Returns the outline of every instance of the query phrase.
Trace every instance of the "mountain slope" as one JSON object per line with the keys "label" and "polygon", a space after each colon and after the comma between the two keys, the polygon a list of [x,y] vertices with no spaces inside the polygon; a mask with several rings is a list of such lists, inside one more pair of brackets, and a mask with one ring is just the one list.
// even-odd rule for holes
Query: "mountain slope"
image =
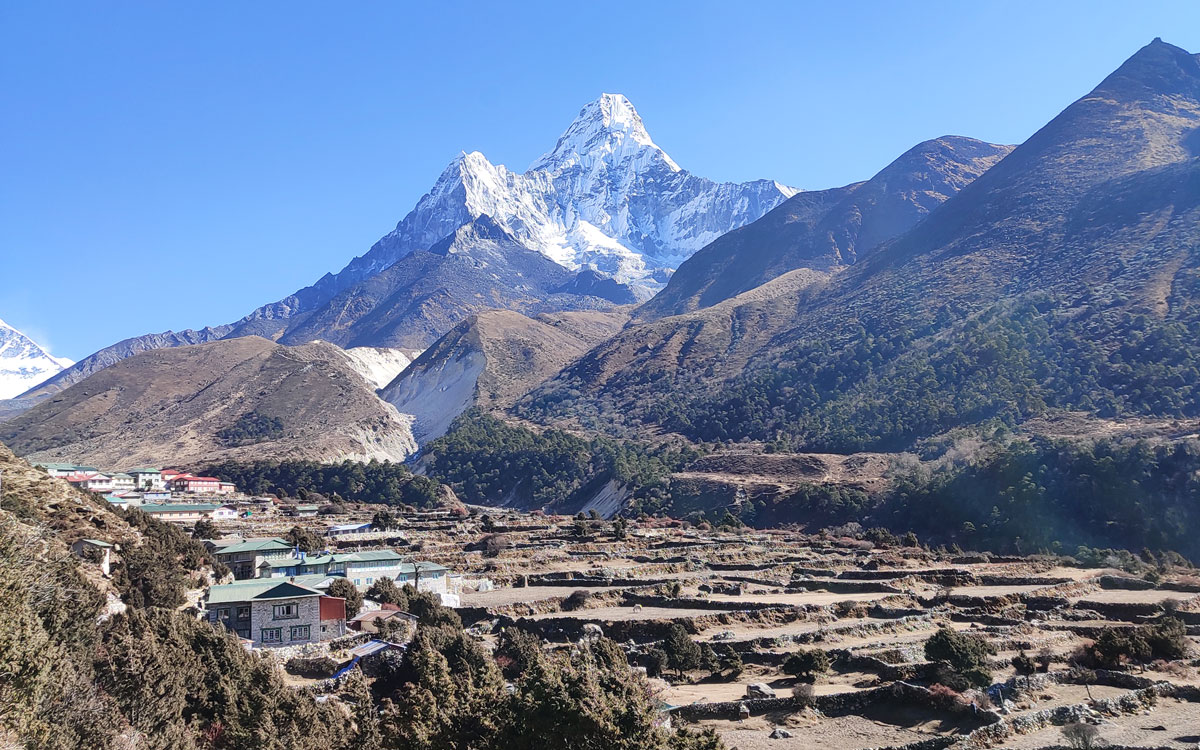
{"label": "mountain slope", "polygon": [[13,398],[60,372],[73,364],[70,360],[55,357],[24,334],[0,320],[0,400]]}
{"label": "mountain slope", "polygon": [[616,332],[629,319],[625,312],[569,312],[541,315],[534,319],[511,311],[493,310],[471,316],[456,326],[425,352],[379,394],[402,413],[414,415],[413,434],[421,444],[442,435],[457,416],[471,407],[506,408],[535,385],[556,373],[569,362],[582,355],[593,345]]}
{"label": "mountain slope", "polygon": [[[487,221],[485,231],[474,230],[482,247],[499,240],[545,257],[561,271],[592,270],[623,285],[656,289],[679,262],[723,233],[756,219],[797,191],[768,180],[739,184],[713,182],[683,170],[652,141],[640,117],[625,96],[606,94],[584,107],[553,148],[522,174],[492,164],[479,152],[462,154],[449,165],[432,188],[394,230],[336,275],[331,274],[288,298],[256,310],[237,324],[233,335],[256,334],[295,343],[316,339],[344,341],[342,317],[347,293],[355,298],[355,316],[375,315],[374,329],[391,329],[388,339],[358,339],[368,345],[392,345],[419,337],[426,345],[461,320],[474,295],[452,287],[423,301],[424,309],[411,326],[404,316],[408,308],[394,305],[375,313],[375,298],[354,291],[410,256],[427,250],[450,261],[453,254],[474,255],[476,248],[461,231]],[[501,293],[488,306],[524,310],[519,301],[510,305]],[[572,275],[565,275],[556,288],[569,298]],[[454,253],[441,252],[435,248],[448,242],[458,246]],[[646,296],[644,292],[612,290],[622,295]],[[441,318],[449,325],[430,323]]]}
{"label": "mountain slope", "polygon": [[40,460],[66,460],[122,469],[137,464],[184,464],[226,459],[288,458],[318,460],[346,458],[402,460],[415,448],[406,419],[376,397],[372,388],[335,346],[321,342],[289,348],[253,336],[141,353],[110,366],[40,403],[34,408],[0,426],[0,438],[18,454]]}
{"label": "mountain slope", "polygon": [[557,294],[554,290],[569,282],[573,274],[541,254],[527,249],[486,215],[463,226],[426,251],[414,251],[380,273],[338,294],[327,304],[293,322],[291,328],[278,340],[290,346],[319,338],[343,346],[426,347],[468,315],[494,308],[532,312],[561,309],[610,307],[608,300],[580,295]]}
{"label": "mountain slope", "polygon": [[868,250],[911,229],[933,210],[1007,155],[1013,149],[962,137],[947,136],[916,145],[869,180],[839,188],[798,194],[753,223],[718,238],[683,263],[663,290],[634,313],[638,319],[650,320],[708,306],[748,290],[790,270],[800,268],[829,271],[857,262]]}
{"label": "mountain slope", "polygon": [[84,379],[103,368],[135,354],[156,349],[198,344],[219,339],[229,333],[230,326],[219,326],[195,330],[187,329],[179,332],[169,331],[126,339],[96,352],[76,362],[52,377],[20,395],[26,399],[38,399],[60,391]]}
{"label": "mountain slope", "polygon": [[[590,353],[521,405],[522,414],[548,421],[571,417],[622,429],[648,424],[704,440],[783,440],[799,447],[840,451],[901,447],[951,427],[995,419],[1011,424],[1050,409],[1072,409],[1102,415],[1194,416],[1200,413],[1200,391],[1192,385],[1200,371],[1200,350],[1193,344],[1200,322],[1195,300],[1200,284],[1200,136],[1200,58],[1156,39],[1019,147],[906,233],[886,243],[818,288],[804,288],[776,301],[776,314],[751,336],[735,326],[718,358],[700,346],[664,348],[660,357],[642,351],[623,368],[608,365],[618,351],[637,352],[642,329],[633,326]],[[684,316],[657,321],[685,334],[692,323]]]}

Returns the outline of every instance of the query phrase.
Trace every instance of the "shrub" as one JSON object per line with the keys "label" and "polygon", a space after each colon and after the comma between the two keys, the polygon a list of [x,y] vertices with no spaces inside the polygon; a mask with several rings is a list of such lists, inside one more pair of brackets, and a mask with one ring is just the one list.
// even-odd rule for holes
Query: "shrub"
{"label": "shrub", "polygon": [[591,598],[591,593],[585,590],[576,590],[564,599],[561,606],[562,611],[574,611],[585,607]]}
{"label": "shrub", "polygon": [[659,648],[651,648],[647,652],[643,660],[643,664],[647,671],[648,677],[658,677],[668,669],[669,665],[669,658],[666,652]]}
{"label": "shrub", "polygon": [[988,664],[988,657],[996,653],[994,647],[984,639],[947,628],[942,628],[927,640],[924,646],[925,657],[937,665],[938,681],[956,690],[966,689],[970,687],[985,687],[991,684],[991,674]]}
{"label": "shrub", "polygon": [[665,638],[662,643],[662,648],[667,654],[670,666],[679,674],[699,667],[701,658],[701,649],[691,638],[685,628],[677,623],[672,623]]}
{"label": "shrub", "polygon": [[1096,726],[1080,722],[1075,722],[1065,725],[1061,730],[1064,738],[1070,747],[1079,750],[1089,750],[1097,746],[1099,742],[1099,730]]}
{"label": "shrub", "polygon": [[284,668],[289,674],[314,679],[323,679],[332,676],[337,670],[337,663],[329,656],[313,658],[292,658],[285,663]]}
{"label": "shrub", "polygon": [[310,529],[299,526],[294,526],[284,537],[287,541],[304,552],[309,553],[316,552],[322,550],[326,545],[325,541],[318,535]]}
{"label": "shrub", "polygon": [[811,682],[815,680],[816,675],[828,672],[830,668],[830,659],[827,653],[820,649],[800,650],[787,658],[782,668],[785,673],[799,678],[804,681]]}
{"label": "shrub", "polygon": [[331,583],[326,592],[329,596],[345,598],[346,619],[351,619],[361,612],[364,597],[349,579],[338,577]]}
{"label": "shrub", "polygon": [[517,628],[510,628],[503,629],[500,635],[495,655],[496,660],[506,678],[510,680],[514,680],[521,676],[531,664],[533,664],[542,653],[542,646],[541,641],[537,636]]}
{"label": "shrub", "polygon": [[208,519],[202,519],[197,521],[193,528],[192,537],[198,540],[211,540],[216,538],[220,534],[212,520]]}
{"label": "shrub", "polygon": [[217,432],[216,436],[219,442],[226,447],[237,447],[256,444],[280,438],[284,433],[282,420],[276,417],[270,417],[255,411],[251,411],[240,416],[232,425]]}
{"label": "shrub", "polygon": [[956,711],[962,708],[963,704],[962,696],[956,691],[950,687],[940,683],[935,683],[929,688],[932,707],[938,710],[951,711]]}
{"label": "shrub", "polygon": [[814,688],[812,684],[806,682],[795,685],[792,690],[792,695],[798,705],[804,707],[812,705],[815,694]]}
{"label": "shrub", "polygon": [[499,534],[489,534],[482,539],[480,543],[484,556],[490,558],[498,557],[503,551],[511,546],[511,542],[507,536]]}

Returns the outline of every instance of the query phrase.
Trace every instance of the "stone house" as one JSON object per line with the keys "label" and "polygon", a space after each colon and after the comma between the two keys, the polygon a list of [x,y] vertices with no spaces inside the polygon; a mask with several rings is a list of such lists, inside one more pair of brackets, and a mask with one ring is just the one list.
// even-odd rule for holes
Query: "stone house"
{"label": "stone house", "polygon": [[345,600],[339,597],[331,597],[316,588],[299,582],[257,579],[210,587],[205,602],[205,612],[209,622],[226,626],[240,637],[251,641],[255,648],[290,646],[331,640],[346,634]]}
{"label": "stone house", "polygon": [[71,551],[79,557],[96,561],[105,577],[111,576],[111,554],[115,546],[102,540],[88,539],[81,539],[71,544]]}

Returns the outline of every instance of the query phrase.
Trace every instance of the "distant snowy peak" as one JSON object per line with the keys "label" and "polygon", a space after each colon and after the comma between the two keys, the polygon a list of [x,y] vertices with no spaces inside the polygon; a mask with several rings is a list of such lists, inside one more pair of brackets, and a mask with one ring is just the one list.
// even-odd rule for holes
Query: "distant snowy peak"
{"label": "distant snowy peak", "polygon": [[[464,226],[486,217],[515,244],[543,255],[572,272],[590,270],[634,289],[639,297],[659,290],[679,264],[716,238],[759,218],[799,191],[768,179],[742,183],[719,183],[683,170],[655,143],[633,105],[621,94],[605,94],[582,108],[551,149],[522,174],[491,162],[480,152],[459,153],[393,231],[381,238],[368,252],[288,298],[256,310],[244,319],[242,331],[277,336],[282,326],[271,322],[296,318],[330,303],[338,294],[382,272],[409,255],[438,248]],[[487,248],[452,242],[455,253],[485,252]]]}
{"label": "distant snowy peak", "polygon": [[55,357],[24,334],[0,320],[0,399],[14,398],[73,364],[69,359]]}
{"label": "distant snowy peak", "polygon": [[571,270],[590,269],[619,281],[656,289],[677,265],[714,238],[754,220],[798,191],[768,179],[747,183],[717,183],[682,170],[651,138],[640,116],[625,96],[605,93],[583,109],[558,140],[556,146],[521,174],[490,162],[481,152],[460,153],[409,215],[368,254],[371,270],[380,270],[411,251],[425,249],[463,224],[486,216],[522,244]]}
{"label": "distant snowy peak", "polygon": [[639,156],[650,159],[658,158],[673,172],[682,170],[665,152],[654,143],[632,103],[624,95],[604,93],[598,99],[584,106],[577,117],[559,139],[554,149],[534,162],[528,170],[542,170],[554,173],[562,171],[588,158],[605,160],[614,163]]}

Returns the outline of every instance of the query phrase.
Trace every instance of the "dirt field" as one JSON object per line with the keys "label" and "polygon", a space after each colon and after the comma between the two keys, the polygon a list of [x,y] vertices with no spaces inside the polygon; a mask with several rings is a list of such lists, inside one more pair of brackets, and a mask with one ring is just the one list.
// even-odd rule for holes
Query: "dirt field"
{"label": "dirt field", "polygon": [[1142,591],[1124,590],[1110,590],[1094,591],[1071,599],[1073,602],[1084,601],[1092,601],[1100,603],[1159,603],[1172,599],[1183,602],[1197,597],[1193,594],[1165,590],[1146,590]]}
{"label": "dirt field", "polygon": [[[1109,744],[1148,747],[1167,747],[1194,750],[1200,742],[1200,705],[1170,699],[1160,699],[1158,705],[1148,713],[1122,716],[1107,720],[1099,725],[1100,739]],[[1034,750],[1050,745],[1065,745],[1061,727],[1049,727],[1038,731],[1012,738],[999,746],[1008,750]]]}
{"label": "dirt field", "polygon": [[680,619],[715,614],[713,610],[661,607],[645,607],[638,609],[628,606],[609,607],[585,609],[568,612],[556,612],[534,615],[527,619],[535,620],[565,617],[595,621],[661,620]]}
{"label": "dirt field", "polygon": [[[713,726],[725,741],[728,747],[740,750],[810,750],[817,747],[823,750],[854,750],[901,745],[941,735],[959,733],[960,728],[928,713],[928,712],[898,712],[888,719],[851,716],[832,718],[815,718],[800,715],[755,717],[744,722],[718,721],[702,722],[701,726]],[[771,739],[768,734],[777,726],[783,727],[794,736],[784,739]]]}
{"label": "dirt field", "polygon": [[[496,607],[522,603],[529,603],[569,596],[575,589],[571,587],[559,586],[531,586],[519,588],[500,588],[484,592],[465,591],[461,595],[461,604],[465,607]],[[587,592],[600,593],[617,590],[626,587],[588,587]]]}

